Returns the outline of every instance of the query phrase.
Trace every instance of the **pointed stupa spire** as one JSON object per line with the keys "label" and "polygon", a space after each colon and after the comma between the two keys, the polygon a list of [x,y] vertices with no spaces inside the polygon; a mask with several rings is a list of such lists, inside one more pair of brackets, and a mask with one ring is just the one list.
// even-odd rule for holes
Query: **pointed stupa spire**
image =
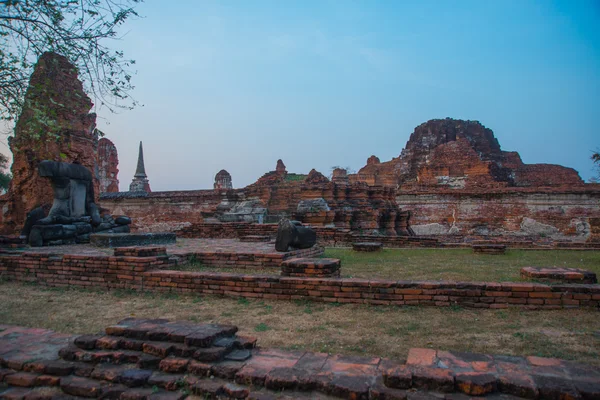
{"label": "pointed stupa spire", "polygon": [[138,192],[142,191],[147,192],[151,192],[151,191],[145,170],[143,152],[142,142],[140,141],[137,165],[133,180],[130,185],[130,191],[134,192]]}
{"label": "pointed stupa spire", "polygon": [[142,141],[140,141],[139,148],[138,158],[136,171],[134,175],[134,177],[143,178],[147,178],[147,176],[145,170],[144,162],[143,151]]}

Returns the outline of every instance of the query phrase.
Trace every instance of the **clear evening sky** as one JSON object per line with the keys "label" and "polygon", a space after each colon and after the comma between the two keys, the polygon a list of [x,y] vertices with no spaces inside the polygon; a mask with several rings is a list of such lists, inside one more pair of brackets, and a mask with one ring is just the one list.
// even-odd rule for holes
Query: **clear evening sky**
{"label": "clear evening sky", "polygon": [[504,150],[517,150],[525,163],[553,163],[575,168],[586,181],[594,174],[590,151],[600,147],[600,2],[580,0],[366,1],[285,0],[273,1],[148,1],[137,8],[144,18],[126,23],[127,35],[115,45],[138,62],[134,95],[145,107],[115,115],[100,110],[99,126],[118,147],[120,189],[127,190],[135,169],[138,142],[143,139],[147,174],[153,191],[212,188],[214,176],[223,167],[232,174],[234,187],[243,187],[274,168],[278,158],[282,158],[289,172],[308,173],[312,167],[328,176],[333,165],[358,170],[373,153],[384,162],[399,155],[415,126],[430,119],[447,117],[477,120],[493,130]]}

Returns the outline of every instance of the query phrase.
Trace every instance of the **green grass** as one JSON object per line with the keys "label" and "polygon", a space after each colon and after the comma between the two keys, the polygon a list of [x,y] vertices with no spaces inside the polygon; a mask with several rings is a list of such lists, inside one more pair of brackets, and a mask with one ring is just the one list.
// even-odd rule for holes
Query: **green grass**
{"label": "green grass", "polygon": [[254,330],[257,332],[263,332],[267,331],[271,329],[269,326],[262,322],[255,326]]}
{"label": "green grass", "polygon": [[[379,252],[356,252],[349,249],[327,248],[324,256],[342,259],[342,277],[349,277],[370,279],[415,280],[478,281],[523,281],[520,277],[520,269],[525,266],[550,266],[580,268],[592,271],[600,276],[600,251],[548,250],[509,250],[503,255],[495,255],[473,254],[472,249],[384,249]],[[174,269],[186,271],[235,273],[269,275],[279,275],[279,268],[234,268],[212,267],[195,262],[175,267]]]}
{"label": "green grass", "polygon": [[348,249],[327,248],[324,256],[341,259],[343,277],[392,279],[397,280],[439,280],[462,281],[520,281],[520,269],[525,266],[550,266],[580,268],[592,271],[600,276],[600,251],[545,250],[541,251],[509,250],[505,255],[474,255],[471,249],[384,249],[380,252],[366,253],[356,252]]}

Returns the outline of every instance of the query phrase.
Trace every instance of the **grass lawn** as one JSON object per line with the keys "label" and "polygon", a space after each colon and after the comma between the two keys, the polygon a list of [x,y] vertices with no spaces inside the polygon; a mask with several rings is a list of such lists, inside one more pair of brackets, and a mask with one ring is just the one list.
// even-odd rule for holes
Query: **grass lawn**
{"label": "grass lawn", "polygon": [[520,269],[525,266],[550,266],[580,268],[592,271],[600,276],[600,251],[542,250],[509,250],[503,255],[473,254],[472,249],[384,249],[380,252],[370,253],[363,253],[345,249],[328,248],[324,256],[342,259],[342,277],[373,278],[400,280],[438,280],[461,281],[520,281]]}
{"label": "grass lawn", "polygon": [[125,317],[164,318],[205,322],[231,323],[239,326],[241,332],[258,337],[261,346],[335,353],[388,357],[399,360],[404,359],[410,347],[427,347],[438,349],[527,356],[533,355],[571,359],[600,366],[600,320],[597,310],[525,311],[516,309],[500,310],[479,310],[455,308],[404,307],[324,304],[320,303],[252,300],[189,295],[141,293],[115,290],[108,292],[88,290],[47,288],[43,286],[8,282],[0,282],[0,323],[48,328],[67,333],[95,333]]}
{"label": "grass lawn", "polygon": [[[397,280],[438,280],[461,281],[523,281],[520,277],[520,269],[525,266],[554,266],[580,268],[593,271],[600,277],[600,251],[550,250],[508,250],[505,255],[489,255],[473,254],[472,249],[384,249],[379,252],[367,253],[353,251],[349,249],[326,248],[325,257],[339,258],[342,262],[342,277],[370,278]],[[214,271],[240,273],[279,275],[279,269],[271,268],[253,269],[207,267],[197,263],[177,267],[177,269],[191,271]]]}

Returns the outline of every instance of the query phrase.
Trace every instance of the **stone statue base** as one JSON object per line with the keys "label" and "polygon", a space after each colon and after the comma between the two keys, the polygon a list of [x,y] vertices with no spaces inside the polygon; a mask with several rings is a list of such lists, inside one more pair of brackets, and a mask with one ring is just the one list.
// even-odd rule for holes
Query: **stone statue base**
{"label": "stone statue base", "polygon": [[98,207],[94,202],[94,194],[92,182],[92,176],[89,170],[81,165],[57,162],[48,160],[40,162],[38,167],[39,175],[50,179],[54,194],[54,201],[46,216],[46,209],[39,207],[28,213],[21,236],[27,238],[30,246],[35,247],[46,245],[55,245],[81,243],[89,242],[91,233],[101,232],[112,233],[128,233],[130,229],[131,219],[123,216],[114,219],[109,214],[101,217]]}

